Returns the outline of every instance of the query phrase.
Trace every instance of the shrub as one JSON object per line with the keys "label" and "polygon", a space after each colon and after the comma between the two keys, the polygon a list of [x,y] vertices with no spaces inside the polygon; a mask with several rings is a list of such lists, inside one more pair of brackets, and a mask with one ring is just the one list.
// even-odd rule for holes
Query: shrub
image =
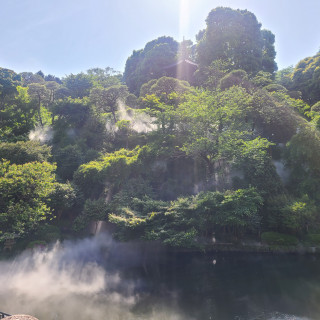
{"label": "shrub", "polygon": [[34,249],[38,248],[42,249],[46,247],[47,245],[48,244],[44,241],[38,240],[34,241],[33,241],[28,244],[27,248],[30,249]]}
{"label": "shrub", "polygon": [[261,234],[261,238],[263,242],[267,243],[269,245],[292,246],[296,246],[298,243],[298,239],[294,236],[280,233],[276,232],[265,232]]}
{"label": "shrub", "polygon": [[305,239],[305,243],[308,245],[320,245],[320,234],[307,234],[306,238]]}
{"label": "shrub", "polygon": [[287,90],[284,86],[277,84],[270,84],[266,86],[263,88],[269,92],[271,92],[278,91],[287,92]]}

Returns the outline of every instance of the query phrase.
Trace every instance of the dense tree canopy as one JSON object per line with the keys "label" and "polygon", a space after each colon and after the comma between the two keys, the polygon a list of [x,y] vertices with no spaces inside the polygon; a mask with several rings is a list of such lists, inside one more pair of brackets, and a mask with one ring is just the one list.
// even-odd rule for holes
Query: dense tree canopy
{"label": "dense tree canopy", "polygon": [[1,162],[0,167],[0,211],[0,227],[1,237],[8,238],[22,235],[35,229],[40,221],[44,220],[50,213],[50,209],[45,202],[54,190],[54,176],[53,172],[55,166],[46,162],[41,163],[37,162],[31,162],[21,165],[12,165],[8,162]]}
{"label": "dense tree canopy", "polygon": [[[50,239],[46,228],[55,228],[70,236],[70,231],[81,232],[91,220],[105,220],[112,224],[117,238],[125,240],[157,241],[166,246],[204,248],[215,233],[218,240],[227,238],[235,241],[248,236],[259,239],[260,233],[266,231],[290,233],[303,239],[309,232],[320,233],[320,163],[320,138],[319,53],[298,63],[295,68],[289,67],[276,73],[274,37],[271,31],[263,30],[255,15],[249,11],[218,7],[209,13],[206,28],[198,33],[195,47],[190,40],[183,40],[180,44],[171,37],[163,36],[147,43],[143,49],[134,52],[127,60],[124,76],[110,68],[93,68],[77,74],[66,75],[62,80],[52,75],[45,75],[42,71],[17,74],[11,70],[0,67],[0,240],[17,237],[33,239],[39,235]],[[192,84],[175,78],[164,76],[164,68],[180,60],[197,58],[198,66]],[[48,226],[41,221],[51,219]]]}
{"label": "dense tree canopy", "polygon": [[231,64],[233,69],[242,69],[249,73],[256,73],[261,70],[272,73],[276,70],[274,44],[274,35],[269,31],[261,30],[261,25],[257,20],[254,14],[246,10],[234,10],[230,8],[219,7],[210,12],[206,20],[207,26],[205,30],[200,32],[197,38],[197,60],[200,65],[209,66],[215,60],[221,59]]}
{"label": "dense tree canopy", "polygon": [[124,80],[131,92],[138,95],[142,85],[152,79],[160,78],[163,74],[163,68],[175,62],[179,46],[177,41],[170,37],[163,36],[147,43],[143,49],[136,51],[127,59],[124,75]]}
{"label": "dense tree canopy", "polygon": [[303,99],[309,103],[313,104],[320,100],[320,51],[314,56],[305,58],[298,63],[294,69],[292,74],[293,88],[302,92]]}

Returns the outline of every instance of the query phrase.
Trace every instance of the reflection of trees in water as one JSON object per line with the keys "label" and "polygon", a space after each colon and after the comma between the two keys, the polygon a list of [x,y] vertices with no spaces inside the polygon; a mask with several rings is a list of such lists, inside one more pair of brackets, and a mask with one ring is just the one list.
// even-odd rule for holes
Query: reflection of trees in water
{"label": "reflection of trees in water", "polygon": [[[147,310],[157,304],[167,306],[192,319],[252,319],[299,319],[304,316],[311,317],[318,314],[319,308],[315,302],[319,296],[319,291],[314,281],[319,263],[307,257],[289,256],[265,256],[233,254],[224,255],[220,254],[172,254],[167,255],[165,264],[159,265],[146,276],[149,294],[142,298],[134,310]],[[217,264],[212,263],[214,258]]]}

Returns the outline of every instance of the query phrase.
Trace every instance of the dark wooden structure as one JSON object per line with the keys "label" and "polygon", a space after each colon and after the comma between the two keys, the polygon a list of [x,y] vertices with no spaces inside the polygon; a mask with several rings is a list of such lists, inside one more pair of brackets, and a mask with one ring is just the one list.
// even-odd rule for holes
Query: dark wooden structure
{"label": "dark wooden structure", "polygon": [[5,313],[0,311],[0,319],[4,319],[3,318],[11,316],[11,315]]}
{"label": "dark wooden structure", "polygon": [[11,251],[15,243],[15,239],[7,239],[4,244],[3,250],[6,251]]}
{"label": "dark wooden structure", "polygon": [[198,65],[190,60],[184,59],[172,64],[167,66],[163,69],[165,77],[166,76],[176,78],[180,80],[184,80],[189,82],[191,85],[194,84],[194,74],[197,69],[198,69]]}

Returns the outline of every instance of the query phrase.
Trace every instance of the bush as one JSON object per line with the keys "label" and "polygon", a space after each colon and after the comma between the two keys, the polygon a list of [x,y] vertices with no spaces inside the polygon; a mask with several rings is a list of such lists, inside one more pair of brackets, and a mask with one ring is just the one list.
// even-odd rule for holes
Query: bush
{"label": "bush", "polygon": [[263,242],[267,243],[269,245],[290,246],[296,246],[298,243],[298,239],[294,236],[280,233],[276,232],[265,232],[261,234],[261,238]]}
{"label": "bush", "polygon": [[34,249],[38,248],[43,249],[47,246],[47,243],[45,241],[37,240],[35,241],[33,241],[28,244],[27,248],[30,249]]}
{"label": "bush", "polygon": [[306,238],[305,239],[305,244],[310,245],[320,245],[320,234],[307,234]]}
{"label": "bush", "polygon": [[271,92],[278,91],[287,92],[287,90],[284,86],[277,84],[270,84],[266,86],[263,88],[269,92]]}
{"label": "bush", "polygon": [[44,238],[45,241],[50,242],[54,242],[60,239],[60,233],[53,232],[51,233],[46,234],[46,236]]}
{"label": "bush", "polygon": [[320,101],[317,102],[312,106],[311,111],[316,112],[320,112]]}
{"label": "bush", "polygon": [[41,225],[34,234],[33,240],[34,239],[36,239],[40,241],[47,242],[47,243],[54,242],[60,239],[61,236],[59,227],[52,225],[46,223],[46,224]]}

